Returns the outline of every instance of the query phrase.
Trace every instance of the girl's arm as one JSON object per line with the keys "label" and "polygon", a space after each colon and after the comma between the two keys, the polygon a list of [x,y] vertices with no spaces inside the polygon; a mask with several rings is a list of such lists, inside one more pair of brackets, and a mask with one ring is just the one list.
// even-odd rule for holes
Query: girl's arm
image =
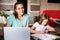
{"label": "girl's arm", "polygon": [[39,30],[39,31],[34,30],[35,28],[33,25],[30,30],[32,34],[33,33],[38,34],[43,34],[44,32]]}
{"label": "girl's arm", "polygon": [[49,26],[48,29],[48,31],[55,31],[55,29],[53,27]]}
{"label": "girl's arm", "polygon": [[54,28],[49,26],[44,32],[46,33],[54,31],[52,32],[55,32],[55,29]]}

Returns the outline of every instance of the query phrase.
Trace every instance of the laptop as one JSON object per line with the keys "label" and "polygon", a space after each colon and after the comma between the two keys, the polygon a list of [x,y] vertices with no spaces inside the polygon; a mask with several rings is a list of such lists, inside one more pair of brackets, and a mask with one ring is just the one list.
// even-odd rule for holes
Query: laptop
{"label": "laptop", "polygon": [[4,27],[4,40],[30,40],[30,29],[25,27]]}

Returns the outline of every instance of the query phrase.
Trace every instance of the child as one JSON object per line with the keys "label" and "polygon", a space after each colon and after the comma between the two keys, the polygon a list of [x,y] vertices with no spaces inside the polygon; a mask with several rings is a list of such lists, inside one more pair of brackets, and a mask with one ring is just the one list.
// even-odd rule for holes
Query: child
{"label": "child", "polygon": [[44,14],[39,18],[38,22],[35,22],[31,28],[31,33],[39,34],[48,33],[48,31],[55,31],[55,29],[49,26],[48,23],[48,16],[45,14]]}

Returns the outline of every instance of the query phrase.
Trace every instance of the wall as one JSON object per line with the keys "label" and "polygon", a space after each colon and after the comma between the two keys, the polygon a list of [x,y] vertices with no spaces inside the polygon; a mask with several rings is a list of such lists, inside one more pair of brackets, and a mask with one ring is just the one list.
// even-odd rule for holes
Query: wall
{"label": "wall", "polygon": [[41,4],[40,9],[41,13],[43,10],[60,10],[60,3],[50,3],[46,2],[49,0],[41,0]]}
{"label": "wall", "polygon": [[[60,3],[50,3],[46,2],[49,0],[41,0],[40,3],[40,8],[41,14],[43,10],[60,10]],[[30,23],[34,23],[33,20],[34,16],[32,15],[36,15],[35,16],[40,14],[38,13],[32,13],[34,14],[30,13],[31,17],[30,18]]]}
{"label": "wall", "polygon": [[[9,14],[13,13],[14,8],[13,7],[14,3],[18,0],[0,0],[0,12],[4,13]],[[3,23],[4,25],[4,21],[2,21],[6,19],[4,19],[0,16],[0,23]]]}
{"label": "wall", "polygon": [[30,14],[30,17],[29,24],[33,24],[34,22],[34,17],[39,15],[39,12],[30,12],[29,16]]}
{"label": "wall", "polygon": [[[38,0],[27,0],[28,2],[28,6],[27,11],[30,16],[30,19],[29,24],[33,24],[34,22],[34,17],[39,15],[40,9],[40,0],[36,1]],[[37,3],[33,3],[36,2],[37,1]],[[32,1],[32,2],[31,3],[31,1]]]}

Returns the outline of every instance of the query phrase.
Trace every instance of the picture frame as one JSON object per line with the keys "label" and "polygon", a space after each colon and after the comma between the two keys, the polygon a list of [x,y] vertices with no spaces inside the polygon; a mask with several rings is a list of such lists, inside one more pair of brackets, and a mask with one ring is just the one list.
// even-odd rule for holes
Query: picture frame
{"label": "picture frame", "polygon": [[30,8],[31,13],[33,11],[40,11],[40,1],[42,0],[31,0],[30,3],[31,3]]}
{"label": "picture frame", "polygon": [[39,11],[40,9],[40,5],[31,5],[31,11]]}

